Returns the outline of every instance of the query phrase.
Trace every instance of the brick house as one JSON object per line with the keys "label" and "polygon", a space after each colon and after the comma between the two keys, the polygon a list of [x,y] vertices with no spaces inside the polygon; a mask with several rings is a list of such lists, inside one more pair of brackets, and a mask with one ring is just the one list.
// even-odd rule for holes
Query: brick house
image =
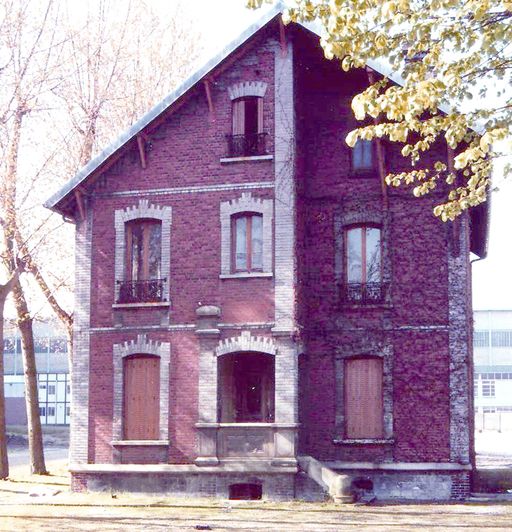
{"label": "brick house", "polygon": [[[383,188],[381,175],[406,165],[393,144],[360,142],[351,150],[344,142],[345,135],[357,125],[350,112],[351,97],[369,83],[366,69],[347,73],[323,57],[316,32],[296,23],[283,28],[277,8],[245,33],[89,163],[45,204],[76,224],[76,319],[72,396],[71,472],[73,490],[113,489],[281,499],[312,496],[316,483],[333,494],[332,478],[371,488],[379,498],[448,499],[467,495],[474,462],[472,414],[470,251],[485,256],[487,216],[485,209],[475,209],[452,224],[443,224],[431,215],[436,196],[418,200],[408,190]],[[440,146],[437,154],[446,158],[446,147]],[[377,75],[389,73],[372,64]]]}

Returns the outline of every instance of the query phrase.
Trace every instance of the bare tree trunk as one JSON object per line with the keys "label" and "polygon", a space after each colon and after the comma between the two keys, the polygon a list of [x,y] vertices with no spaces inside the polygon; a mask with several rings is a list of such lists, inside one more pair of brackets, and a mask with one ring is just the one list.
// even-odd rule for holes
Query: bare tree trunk
{"label": "bare tree trunk", "polygon": [[51,308],[57,317],[65,327],[67,337],[68,357],[69,368],[70,376],[72,369],[73,347],[72,342],[73,320],[73,315],[65,311],[63,307],[59,304],[41,271],[21,235],[18,227],[16,227],[16,233],[15,238],[19,253],[23,256],[25,264],[25,270],[31,273],[38,285]]}
{"label": "bare tree trunk", "polygon": [[18,320],[18,325],[21,337],[23,359],[26,409],[28,424],[28,436],[31,473],[45,475],[47,472],[45,465],[42,431],[39,413],[38,388],[33,331],[33,321],[29,313],[27,304],[19,280],[16,280],[13,290],[14,299]]}
{"label": "bare tree trunk", "polygon": [[67,348],[68,355],[69,375],[70,379],[69,382],[71,387],[72,377],[72,372],[73,350],[73,324],[72,322],[66,326]]}
{"label": "bare tree trunk", "polygon": [[[45,466],[41,426],[39,414],[38,389],[32,322],[27,303],[19,278],[16,278],[13,285],[13,291],[14,301],[22,343],[25,389],[25,396],[28,425],[29,450],[32,474],[47,474]],[[12,277],[18,269],[15,251],[15,238],[18,231],[16,212],[16,197],[17,167],[22,124],[25,113],[25,108],[23,104],[19,104],[14,115],[13,124],[13,134],[7,155],[7,169],[2,202],[2,208],[5,217],[3,221],[5,236],[4,247],[5,245],[4,264]]]}
{"label": "bare tree trunk", "polygon": [[2,285],[0,288],[0,479],[6,479],[9,474],[9,469],[7,449],[6,421],[5,412],[4,376],[4,316],[4,307],[6,298],[8,294],[7,285]]}
{"label": "bare tree trunk", "polygon": [[4,375],[4,309],[6,299],[14,284],[18,280],[19,266],[6,284],[0,286],[0,479],[6,479],[9,474],[7,443],[5,405]]}

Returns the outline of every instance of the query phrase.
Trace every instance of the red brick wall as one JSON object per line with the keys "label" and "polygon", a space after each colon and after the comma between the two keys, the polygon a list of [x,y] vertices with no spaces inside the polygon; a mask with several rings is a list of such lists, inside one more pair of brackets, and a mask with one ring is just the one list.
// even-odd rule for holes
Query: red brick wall
{"label": "red brick wall", "polygon": [[[349,108],[352,95],[366,84],[365,72],[344,74],[335,62],[327,63],[317,45],[302,32],[295,32],[297,141],[297,192],[298,315],[306,352],[300,364],[300,449],[322,459],[363,461],[391,459],[403,461],[445,461],[449,459],[449,376],[448,315],[446,227],[432,216],[432,200],[411,199],[409,191],[389,190],[389,259],[392,276],[392,308],[340,309],[336,287],[336,213],[349,202],[381,210],[381,187],[378,178],[350,178],[350,153],[343,138],[356,125]],[[269,132],[269,153],[272,153],[274,98],[274,58],[267,31],[263,31],[210,75],[215,120],[210,116],[203,84],[198,84],[150,136],[152,145],[146,170],[141,169],[135,148],[106,173],[106,184],[99,188],[92,201],[93,217],[91,327],[111,329],[93,331],[90,356],[89,457],[92,462],[112,461],[112,345],[136,338],[136,330],[113,332],[115,210],[133,206],[143,197],[156,205],[172,205],[170,296],[170,324],[193,325],[198,304],[220,305],[223,323],[270,322],[274,319],[273,278],[220,280],[220,202],[240,197],[241,191],[176,194],[107,196],[114,192],[274,180],[272,161],[220,165],[219,159],[226,155],[225,135],[231,132],[231,103],[226,89],[236,82],[258,80],[268,83],[264,104],[264,129]],[[394,443],[383,445],[334,445],[336,406],[335,354],[337,347],[351,340],[352,330],[357,327],[372,331],[387,330],[393,349]],[[169,422],[169,460],[173,463],[189,463],[195,458],[198,393],[198,346],[193,330],[173,331],[143,329],[145,325],[159,325],[160,311],[137,309],[123,312],[124,326],[139,327],[152,339],[171,342]],[[264,188],[251,190],[257,198],[273,198],[273,189]],[[393,148],[385,146],[388,165],[398,161]],[[435,327],[427,331],[413,327]]]}
{"label": "red brick wall", "polygon": [[[274,318],[273,278],[237,279],[219,279],[221,264],[220,203],[241,197],[241,190],[150,195],[129,194],[130,191],[226,184],[272,182],[274,177],[272,160],[222,165],[219,159],[227,155],[226,134],[231,133],[231,103],[227,87],[242,81],[263,81],[268,84],[264,100],[264,129],[267,133],[268,152],[273,153],[274,77],[274,51],[265,31],[246,44],[243,52],[225,61],[209,78],[215,115],[210,115],[205,89],[202,82],[182,99],[175,110],[167,115],[158,128],[149,134],[152,146],[147,156],[147,168],[142,170],[135,145],[130,148],[123,158],[105,173],[104,184],[98,186],[91,202],[93,213],[92,250],[91,327],[98,330],[92,334],[90,352],[89,460],[96,463],[112,461],[113,369],[113,345],[134,339],[137,333],[147,334],[150,340],[169,341],[171,345],[169,420],[169,462],[174,463],[190,463],[196,456],[196,432],[198,393],[198,344],[193,330],[170,331],[142,328],[160,325],[162,312],[169,312],[171,326],[176,324],[195,325],[195,311],[200,304],[218,305],[222,310],[221,321],[226,323],[271,322]],[[170,278],[170,311],[144,308],[113,311],[114,296],[115,236],[114,218],[115,210],[134,206],[145,197],[151,205],[172,206],[171,247],[171,272],[162,274]],[[152,451],[128,450],[123,451],[123,461],[143,461],[150,458]],[[253,197],[265,199],[274,197],[272,188],[250,189]],[[112,331],[116,323],[114,312],[122,315],[122,326],[117,333]]]}
{"label": "red brick wall", "polygon": [[[297,32],[296,53],[300,58],[296,68],[296,103],[299,150],[298,250],[299,256],[299,313],[306,353],[301,364],[301,451],[323,459],[349,461],[386,460],[407,461],[448,461],[450,439],[448,317],[447,228],[431,214],[434,199],[421,200],[412,198],[408,190],[388,189],[390,234],[388,245],[391,274],[392,308],[341,308],[336,291],[336,250],[335,213],[355,207],[383,213],[380,181],[376,171],[374,178],[351,178],[350,151],[344,141],[346,134],[357,125],[349,110],[352,96],[366,84],[366,72],[343,73],[336,62],[327,62],[314,39]],[[367,330],[368,334],[385,336],[393,347],[393,365],[394,443],[382,445],[334,445],[336,402],[334,393],[336,388],[335,354],[338,347],[350,342],[358,327]],[[387,166],[401,163],[394,146],[385,145]],[[413,327],[435,327],[427,332]],[[410,329],[398,332],[404,326]],[[441,149],[438,156],[445,157]]]}

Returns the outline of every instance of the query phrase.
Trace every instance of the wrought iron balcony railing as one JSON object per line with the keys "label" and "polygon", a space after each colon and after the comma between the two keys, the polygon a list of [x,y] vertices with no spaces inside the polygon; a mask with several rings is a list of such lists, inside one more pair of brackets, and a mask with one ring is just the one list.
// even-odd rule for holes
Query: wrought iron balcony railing
{"label": "wrought iron balcony railing", "polygon": [[262,155],[266,155],[266,139],[267,133],[259,133],[255,134],[231,135],[226,136],[228,144],[228,157],[238,157]]}
{"label": "wrought iron balcony railing", "polygon": [[157,279],[134,281],[117,281],[119,289],[118,303],[133,303],[156,302],[160,302],[165,301],[164,296],[164,286],[167,280],[166,277],[162,279]]}
{"label": "wrought iron balcony railing", "polygon": [[372,283],[346,283],[341,285],[340,290],[340,298],[342,303],[349,304],[377,304],[385,302],[387,292],[388,284],[384,283],[370,282]]}

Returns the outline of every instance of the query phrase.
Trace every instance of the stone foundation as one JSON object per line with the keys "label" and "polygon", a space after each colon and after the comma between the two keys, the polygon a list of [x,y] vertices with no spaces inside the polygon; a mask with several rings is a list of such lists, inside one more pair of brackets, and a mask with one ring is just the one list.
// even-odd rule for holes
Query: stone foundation
{"label": "stone foundation", "polygon": [[[350,475],[353,479],[353,484],[365,486],[368,484],[373,485],[373,493],[377,499],[382,501],[389,500],[434,501],[463,500],[470,496],[470,472],[466,471],[460,472],[450,472],[444,471],[436,472],[414,471],[380,472],[372,471],[343,471],[344,474]],[[364,488],[357,491],[363,492]]]}
{"label": "stone foundation", "polygon": [[[244,473],[180,472],[151,473],[129,472],[72,473],[72,490],[76,492],[86,491],[119,493],[128,492],[177,497],[214,497],[222,499],[229,499],[229,487],[234,484],[254,484],[262,486],[262,500],[275,501],[286,501],[296,499],[310,501],[323,501],[329,498],[328,494],[303,472],[296,473],[280,473],[248,472]],[[363,470],[340,471],[353,479],[354,493],[361,495],[367,490],[375,495],[376,499],[382,501],[436,501],[463,500],[470,495],[470,472],[432,472],[416,471],[382,472]],[[367,488],[373,485],[373,490]]]}
{"label": "stone foundation", "polygon": [[262,500],[282,501],[293,500],[295,496],[295,474],[262,474],[258,473],[247,474],[173,473],[72,473],[72,490],[77,491],[102,492],[120,493],[125,492],[151,494],[162,496],[185,497],[215,497],[223,499],[229,499],[229,486],[235,484],[256,484],[262,486]]}

